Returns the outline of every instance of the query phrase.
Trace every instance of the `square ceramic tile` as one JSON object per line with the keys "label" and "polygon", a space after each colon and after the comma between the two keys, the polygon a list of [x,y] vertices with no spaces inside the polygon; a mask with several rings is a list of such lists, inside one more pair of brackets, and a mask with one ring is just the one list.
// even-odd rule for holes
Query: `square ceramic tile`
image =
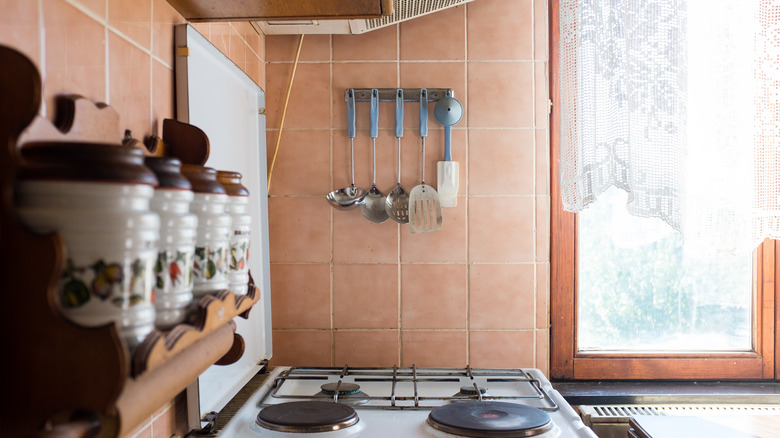
{"label": "square ceramic tile", "polygon": [[548,261],[547,263],[540,263],[536,264],[536,318],[535,328],[539,329],[549,329],[550,325],[550,265]]}
{"label": "square ceramic tile", "polygon": [[432,367],[463,368],[467,362],[467,332],[463,331],[403,331],[401,335],[402,341],[402,359],[401,366],[408,367],[414,365],[418,367]]}
{"label": "square ceramic tile", "polygon": [[0,39],[3,45],[11,47],[21,52],[36,65],[39,64],[41,40],[40,42],[38,11],[38,2],[11,0],[0,0],[0,9],[3,13],[0,17]]}
{"label": "square ceramic tile", "polygon": [[469,364],[475,368],[518,368],[535,366],[535,331],[470,331],[469,336]]}
{"label": "square ceramic tile", "polygon": [[456,206],[451,208],[442,208],[442,228],[434,232],[412,234],[408,227],[403,227],[401,233],[401,262],[422,262],[431,263],[454,262],[466,262],[466,205],[465,198],[461,198]]}
{"label": "square ceramic tile", "polygon": [[[265,38],[266,42],[265,46],[267,62],[294,62],[300,41],[300,35],[267,35]],[[313,34],[304,36],[299,57],[299,62],[324,61],[330,61],[330,57],[331,35],[319,35]]]}
{"label": "square ceramic tile", "polygon": [[167,118],[171,119],[175,119],[174,84],[174,73],[172,69],[156,60],[152,60],[152,88],[153,92],[151,96],[152,102],[152,120],[153,126],[151,134],[162,136],[162,128],[163,120]]}
{"label": "square ceramic tile", "polygon": [[[331,170],[330,165],[330,132],[326,130],[282,130],[282,136],[273,170],[270,191],[271,195],[307,195],[316,194],[324,197],[329,191]],[[279,131],[275,129],[271,134],[272,141],[267,144],[269,155],[273,156],[273,151]],[[271,161],[269,156],[268,162],[270,166]]]}
{"label": "square ceramic tile", "polygon": [[535,136],[536,158],[536,177],[535,186],[537,195],[549,195],[550,191],[550,158],[549,129],[535,129]]}
{"label": "square ceramic tile", "polygon": [[536,350],[535,367],[540,369],[546,376],[549,376],[549,359],[550,353],[549,330],[538,330],[536,333]]}
{"label": "square ceramic tile", "polygon": [[135,0],[131,1],[123,0],[109,0],[108,7],[108,24],[146,49],[151,49],[152,0]]}
{"label": "square ceramic tile", "polygon": [[229,58],[244,72],[246,68],[246,53],[247,49],[246,44],[243,39],[238,30],[232,22],[231,25],[229,39]]}
{"label": "square ceramic tile", "polygon": [[333,258],[335,262],[360,263],[398,263],[398,224],[389,219],[382,223],[375,223],[370,221],[363,216],[359,208],[346,211],[333,210]]}
{"label": "square ceramic tile", "polygon": [[465,264],[403,264],[401,268],[401,326],[405,329],[466,329],[467,287],[467,268]]}
{"label": "square ceramic tile", "polygon": [[279,329],[309,329],[322,328],[326,329],[331,327],[331,309],[330,264],[271,264],[272,311],[273,327]]}
{"label": "square ceramic tile", "polygon": [[[109,0],[78,0],[78,3],[94,13],[103,20],[107,17],[107,12]],[[60,0],[53,0],[56,1],[62,1]],[[48,1],[50,0],[43,0]]]}
{"label": "square ceramic tile", "polygon": [[150,134],[151,128],[151,87],[150,80],[151,56],[127,42],[116,34],[109,32],[109,99],[108,104],[118,112],[120,117],[120,129],[130,129],[134,138],[141,139]]}
{"label": "square ceramic tile", "polygon": [[551,227],[550,218],[550,200],[548,195],[536,196],[536,224],[535,228],[536,232],[536,262],[548,262],[550,259],[550,231]]}
{"label": "square ceramic tile", "polygon": [[330,252],[330,234],[331,208],[323,197],[309,198],[298,198],[270,197],[268,209],[270,257],[272,262],[329,262],[331,257]]}
{"label": "square ceramic tile", "polygon": [[469,261],[476,262],[531,262],[535,260],[534,246],[535,242],[534,224],[535,218],[535,200],[533,196],[513,197],[470,197],[468,209]]}
{"label": "square ceramic tile", "polygon": [[473,128],[517,128],[522,127],[529,128],[534,126],[534,64],[530,62],[469,62],[468,67],[468,127]]}
{"label": "square ceramic tile", "polygon": [[333,283],[334,325],[336,329],[398,329],[398,265],[352,264],[334,264],[333,269]]}
{"label": "square ceramic tile", "polygon": [[[379,129],[376,141],[376,186],[386,196],[396,184],[397,172],[397,140],[390,129]],[[368,127],[362,128],[358,126],[354,142],[354,161],[355,185],[369,191],[372,183],[373,160],[372,153],[373,144]],[[347,129],[337,129],[332,131],[333,141],[333,185],[331,189],[336,189],[349,186],[351,178],[350,167],[350,140],[347,136]],[[362,115],[361,111],[369,112],[368,106],[357,105],[358,116]]]}
{"label": "square ceramic tile", "polygon": [[186,21],[166,0],[153,0],[152,22],[153,28],[153,54],[166,63],[172,68],[174,65],[174,27]]}
{"label": "square ceramic tile", "polygon": [[468,59],[473,60],[531,60],[533,55],[533,27],[532,0],[489,0],[469,3],[467,12],[468,28]]}
{"label": "square ceramic tile", "polygon": [[531,264],[512,265],[508,264],[485,265],[479,264],[471,264],[469,275],[469,329],[533,329],[535,322],[535,308],[537,295],[535,285],[535,265]]}
{"label": "square ceramic tile", "polygon": [[[409,128],[405,129],[402,141],[402,185],[408,192],[415,186],[420,184],[422,175],[422,141],[419,135],[419,110],[413,105],[407,105],[408,113],[407,119],[411,119]],[[434,120],[429,125],[428,135],[426,139],[425,174],[425,182],[438,190],[438,162],[444,160],[444,128]],[[451,141],[450,141],[452,161],[458,162],[459,178],[458,195],[466,195],[469,182],[468,175],[468,158],[467,130],[459,124],[451,130]]]}
{"label": "square ceramic tile", "polygon": [[[454,96],[461,102],[465,115],[461,121],[465,126],[466,119],[465,114],[468,106],[466,100],[466,62],[460,61],[443,61],[439,62],[400,62],[400,81],[403,88],[448,88],[453,90]],[[434,116],[435,102],[429,102],[429,129],[438,124]],[[419,114],[415,106],[413,113]]]}
{"label": "square ceramic tile", "polygon": [[530,129],[498,130],[470,129],[469,134],[469,193],[480,195],[502,194],[509,195],[534,195],[535,160],[534,153],[534,131]]}
{"label": "square ceramic tile", "polygon": [[[328,64],[299,64],[296,70],[287,108],[284,129],[314,129],[330,127],[330,68]],[[267,107],[266,126],[278,130],[292,71],[292,64],[268,64],[267,70],[266,109]]]}
{"label": "square ceramic tile", "polygon": [[353,35],[332,35],[333,47],[333,61],[385,61],[398,59],[397,41],[398,29],[398,25],[392,25],[361,34]]}
{"label": "square ceramic tile", "polygon": [[442,60],[465,60],[465,47],[466,37],[465,14],[466,7],[462,5],[443,10],[400,23],[400,60],[421,60],[425,61]]}
{"label": "square ceramic tile", "polygon": [[535,92],[534,97],[536,106],[535,107],[535,121],[534,126],[538,128],[543,128],[549,126],[549,108],[549,87],[547,66],[547,62],[534,62],[534,82]]}
{"label": "square ceramic tile", "polygon": [[534,42],[534,60],[548,61],[549,39],[548,0],[533,0]]}
{"label": "square ceramic tile", "polygon": [[391,367],[399,363],[398,342],[398,331],[335,331],[335,366],[342,366],[346,364],[356,367]]}
{"label": "square ceramic tile", "polygon": [[322,367],[332,366],[331,355],[332,347],[331,332],[323,330],[313,331],[297,331],[273,330],[273,356],[269,362],[269,366],[311,366]]}
{"label": "square ceramic tile", "polygon": [[[55,104],[55,96],[62,94],[79,94],[99,103],[107,100],[106,79],[106,36],[105,27],[96,22],[65,2],[57,0],[48,0],[45,4],[44,11],[46,71],[43,77],[43,94],[47,107],[47,118],[54,120]],[[149,86],[132,91],[148,95]]]}
{"label": "square ceramic tile", "polygon": [[231,32],[230,23],[226,22],[213,22],[209,24],[209,31],[208,40],[224,54],[228,57],[230,44],[229,41]]}

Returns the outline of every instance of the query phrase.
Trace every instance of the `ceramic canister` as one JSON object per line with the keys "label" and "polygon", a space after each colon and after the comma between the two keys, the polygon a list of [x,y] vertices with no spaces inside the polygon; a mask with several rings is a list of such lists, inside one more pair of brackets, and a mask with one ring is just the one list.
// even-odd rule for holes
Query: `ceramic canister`
{"label": "ceramic canister", "polygon": [[198,217],[189,211],[194,196],[190,182],[181,173],[181,161],[172,157],[146,157],[145,163],[155,174],[159,182],[150,204],[151,210],[160,215],[160,243],[154,270],[154,280],[156,316],[156,326],[161,329],[167,329],[185,321],[189,307],[193,298],[193,274],[192,270],[197,234]]}
{"label": "ceramic canister", "polygon": [[121,335],[132,352],[153,328],[155,317],[153,301],[153,269],[156,258],[160,224],[158,215],[150,211],[149,206],[157,181],[155,175],[145,167],[141,150],[112,144],[39,142],[27,144],[20,149],[22,159],[16,187],[15,200],[20,217],[33,231],[41,233],[58,232],[64,242],[67,260],[58,285],[59,304],[64,316],[81,326],[98,326],[117,321]]}
{"label": "ceramic canister", "polygon": [[195,165],[182,165],[182,173],[191,183],[194,194],[194,198],[190,206],[190,211],[198,217],[197,237],[193,263],[193,285],[194,305],[206,294],[229,288],[229,273],[228,259],[232,219],[226,210],[229,199],[224,188],[217,180],[217,174],[216,170],[206,167]]}
{"label": "ceramic canister", "polygon": [[227,206],[227,212],[232,216],[232,230],[229,257],[229,289],[236,294],[241,295],[246,294],[248,290],[249,274],[249,269],[248,265],[250,248],[251,224],[251,217],[248,210],[249,206],[249,192],[241,183],[241,173],[229,171],[218,171],[217,179],[226,190],[230,200]]}

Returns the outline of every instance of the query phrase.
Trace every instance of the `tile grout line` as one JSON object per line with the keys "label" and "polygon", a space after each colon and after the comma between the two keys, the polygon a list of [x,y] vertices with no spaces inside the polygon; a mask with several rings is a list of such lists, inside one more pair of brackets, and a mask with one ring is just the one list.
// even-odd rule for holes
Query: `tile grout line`
{"label": "tile grout line", "polygon": [[[332,207],[329,212],[330,218],[330,313],[330,356],[331,366],[335,366],[335,351],[336,347],[335,342],[335,265],[334,260],[335,256],[334,249],[334,212]],[[333,85],[333,64],[329,63],[329,87],[331,92],[330,107],[330,137],[330,167],[329,171],[330,177],[330,186],[333,187],[334,183],[334,141],[333,122],[334,116],[332,95]],[[332,61],[333,55],[333,40],[332,35],[329,38],[329,57]]]}
{"label": "tile grout line", "polygon": [[[534,238],[532,243],[534,264],[533,275],[533,311],[534,318],[533,327],[536,328],[536,319],[538,304],[538,292],[537,294],[538,283],[537,266],[535,262],[538,260],[538,244],[537,246],[539,232],[538,227],[538,207],[537,209],[538,198],[534,196],[534,201],[532,206],[533,222],[533,234]],[[531,35],[530,35],[532,51],[532,57],[534,61],[532,72],[532,81],[533,125],[536,129],[538,119],[537,108],[538,99],[536,85],[536,49],[535,32],[537,23],[534,19],[535,7],[536,2],[532,0],[530,3],[531,11],[530,15],[532,23],[530,27]],[[532,159],[535,171],[537,166],[536,153],[537,146],[536,141],[536,131],[534,131],[532,143]],[[533,342],[533,350],[532,354],[534,367],[537,367],[537,337],[534,331]],[[533,191],[534,195],[537,193],[536,178],[533,178]]]}
{"label": "tile grout line", "polygon": [[[470,281],[471,277],[470,258],[469,223],[469,181],[467,177],[464,201],[464,207],[465,211],[464,216],[466,255],[466,335],[466,364],[470,364],[471,351],[470,346],[471,320],[470,316],[471,304],[471,294]],[[468,65],[469,54],[468,49],[468,13],[469,5],[465,4],[463,24],[464,28],[464,46],[465,80],[465,88],[464,93],[468,98],[468,80],[469,78]],[[466,151],[466,172],[468,168],[469,144],[468,137],[469,130],[471,126],[469,122],[470,115],[466,116],[466,143],[465,147]]]}

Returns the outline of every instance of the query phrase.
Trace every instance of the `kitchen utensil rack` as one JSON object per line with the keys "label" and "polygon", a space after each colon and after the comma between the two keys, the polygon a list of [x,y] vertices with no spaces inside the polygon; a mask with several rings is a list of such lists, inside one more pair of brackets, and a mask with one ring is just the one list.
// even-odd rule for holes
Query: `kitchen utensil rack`
{"label": "kitchen utensil rack", "polygon": [[[13,198],[15,178],[20,160],[17,142],[26,127],[24,138],[68,141],[69,137],[37,115],[41,98],[41,78],[34,64],[19,52],[0,45],[0,96],[0,186],[0,242],[2,246],[0,266],[5,313],[2,319],[3,344],[7,354],[3,364],[6,380],[2,409],[9,421],[5,422],[3,432],[11,436],[62,437],[111,437],[126,436],[213,364],[230,364],[243,355],[243,340],[235,332],[234,316],[247,317],[250,309],[259,300],[260,292],[250,278],[249,293],[241,297],[226,290],[200,300],[194,324],[180,324],[167,333],[153,332],[131,356],[114,323],[99,327],[80,327],[66,320],[57,308],[57,285],[65,260],[66,248],[58,234],[38,235],[29,231],[16,217]],[[101,105],[86,107],[82,100],[70,105],[77,113],[69,132],[79,132],[79,139],[89,138],[93,141],[103,133],[110,132],[109,141],[119,144],[118,118],[112,108]]]}
{"label": "kitchen utensil rack", "polygon": [[[448,88],[427,88],[428,100],[430,102],[439,100],[447,96],[447,92],[452,93],[452,89]],[[420,102],[420,92],[423,88],[401,88],[403,91],[403,102]],[[397,90],[400,88],[379,88],[379,102],[395,102]],[[353,88],[356,102],[370,102],[371,96],[372,88]],[[349,89],[345,91],[345,102],[347,99]]]}

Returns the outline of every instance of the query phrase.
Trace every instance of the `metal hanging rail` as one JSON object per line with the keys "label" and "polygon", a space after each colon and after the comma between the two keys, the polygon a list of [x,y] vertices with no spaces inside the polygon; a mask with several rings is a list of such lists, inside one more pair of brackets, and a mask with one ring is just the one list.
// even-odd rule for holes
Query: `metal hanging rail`
{"label": "metal hanging rail", "polygon": [[[454,90],[450,88],[427,88],[428,100],[430,102],[437,101],[447,96],[448,92],[451,97]],[[403,102],[419,102],[420,98],[420,92],[421,88],[402,88],[403,92]],[[379,101],[395,102],[396,95],[398,88],[379,88]],[[355,101],[360,102],[370,102],[372,88],[354,88]],[[345,100],[347,100],[347,90],[345,90]]]}

